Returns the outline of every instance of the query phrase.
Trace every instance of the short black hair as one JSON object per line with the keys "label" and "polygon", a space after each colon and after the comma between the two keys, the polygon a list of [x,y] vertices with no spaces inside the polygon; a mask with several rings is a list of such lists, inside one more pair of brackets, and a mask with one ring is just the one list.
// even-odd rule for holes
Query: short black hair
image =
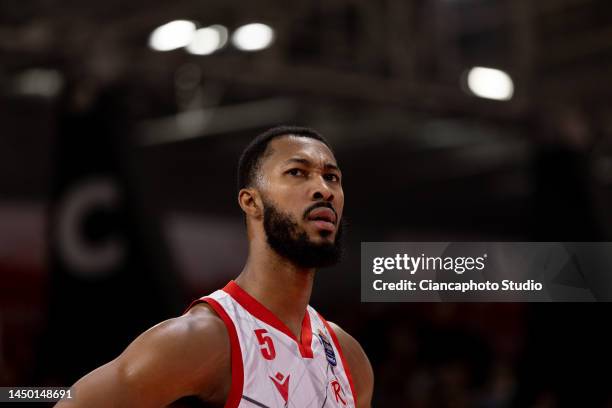
{"label": "short black hair", "polygon": [[269,143],[274,139],[283,136],[291,135],[310,138],[318,140],[325,144],[329,149],[333,151],[329,143],[320,133],[313,129],[299,126],[278,126],[267,130],[255,137],[244,150],[241,155],[238,163],[237,178],[237,188],[238,190],[252,186],[253,183],[261,166],[261,161],[264,157]]}

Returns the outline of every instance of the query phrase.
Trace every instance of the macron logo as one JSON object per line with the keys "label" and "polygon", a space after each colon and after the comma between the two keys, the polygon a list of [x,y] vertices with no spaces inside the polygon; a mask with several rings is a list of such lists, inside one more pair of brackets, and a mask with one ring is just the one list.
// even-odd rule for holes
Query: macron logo
{"label": "macron logo", "polygon": [[281,395],[286,404],[288,401],[288,397],[289,381],[290,375],[285,376],[279,372],[274,377],[270,376],[269,378],[273,381],[278,391]]}

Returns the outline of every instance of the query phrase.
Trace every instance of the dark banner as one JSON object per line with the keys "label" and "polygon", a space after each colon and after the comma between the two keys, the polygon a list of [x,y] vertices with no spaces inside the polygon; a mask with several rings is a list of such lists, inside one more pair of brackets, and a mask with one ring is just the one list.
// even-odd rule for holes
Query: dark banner
{"label": "dark banner", "polygon": [[612,243],[608,242],[453,242],[424,243],[412,242],[362,242],[361,247],[361,300],[367,302],[591,302],[612,300]]}
{"label": "dark banner", "polygon": [[37,375],[41,383],[68,385],[98,366],[114,358],[139,334],[152,325],[181,311],[182,304],[178,301],[179,285],[162,239],[158,216],[148,214],[149,207],[135,191],[132,176],[125,152],[129,131],[121,119],[121,105],[115,100],[102,97],[87,110],[75,112],[68,110],[62,114],[58,135],[53,188],[48,210],[48,262],[50,269],[48,300],[49,304],[48,327],[41,340]]}

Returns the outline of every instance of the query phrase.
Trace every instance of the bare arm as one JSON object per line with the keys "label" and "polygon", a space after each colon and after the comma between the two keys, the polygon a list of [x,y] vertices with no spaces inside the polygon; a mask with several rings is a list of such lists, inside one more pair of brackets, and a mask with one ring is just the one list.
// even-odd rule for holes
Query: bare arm
{"label": "bare arm", "polygon": [[336,324],[328,322],[334,331],[337,337],[350,369],[354,384],[358,404],[357,408],[370,408],[372,399],[374,380],[373,370],[367,357],[360,344],[350,335]]}
{"label": "bare arm", "polygon": [[230,349],[227,331],[221,319],[205,306],[195,306],[190,312],[180,317],[164,321],[146,331],[133,341],[120,356],[83,377],[73,387],[73,399],[59,402],[56,408],[99,407],[163,407],[184,396],[198,395],[212,401],[222,401],[228,389],[226,380],[230,377]]}

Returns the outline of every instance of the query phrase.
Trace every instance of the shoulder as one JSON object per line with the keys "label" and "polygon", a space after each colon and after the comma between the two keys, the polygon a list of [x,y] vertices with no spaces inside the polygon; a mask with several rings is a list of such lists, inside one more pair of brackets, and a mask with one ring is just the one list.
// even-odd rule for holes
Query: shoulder
{"label": "shoulder", "polygon": [[196,396],[203,400],[222,404],[227,394],[231,383],[230,350],[227,332],[221,319],[205,306],[197,306],[182,316],[164,321],[150,328],[137,337],[117,358],[87,374],[74,384],[75,400],[65,405],[78,407],[130,406],[135,407],[165,406],[185,396]]}
{"label": "shoulder", "polygon": [[229,337],[225,325],[219,316],[205,304],[198,304],[181,316],[161,322],[143,333],[131,343],[118,359],[127,375],[135,377],[138,382],[140,377],[154,378],[159,374],[163,379],[172,378],[176,387],[181,387],[180,393],[184,395],[200,395],[207,399],[218,399],[225,393],[227,379],[231,378]]}
{"label": "shoulder", "polygon": [[181,316],[166,320],[157,324],[144,332],[126,349],[122,356],[131,354],[130,352],[153,347],[159,352],[155,353],[163,356],[163,352],[168,352],[173,355],[184,354],[188,351],[195,351],[204,348],[209,355],[213,350],[209,350],[212,345],[222,347],[225,343],[229,347],[227,331],[221,318],[205,304],[198,304]]}
{"label": "shoulder", "polygon": [[351,372],[357,397],[359,407],[370,407],[373,391],[374,377],[372,367],[363,349],[358,341],[336,324],[332,322],[328,323],[336,335],[344,356]]}

